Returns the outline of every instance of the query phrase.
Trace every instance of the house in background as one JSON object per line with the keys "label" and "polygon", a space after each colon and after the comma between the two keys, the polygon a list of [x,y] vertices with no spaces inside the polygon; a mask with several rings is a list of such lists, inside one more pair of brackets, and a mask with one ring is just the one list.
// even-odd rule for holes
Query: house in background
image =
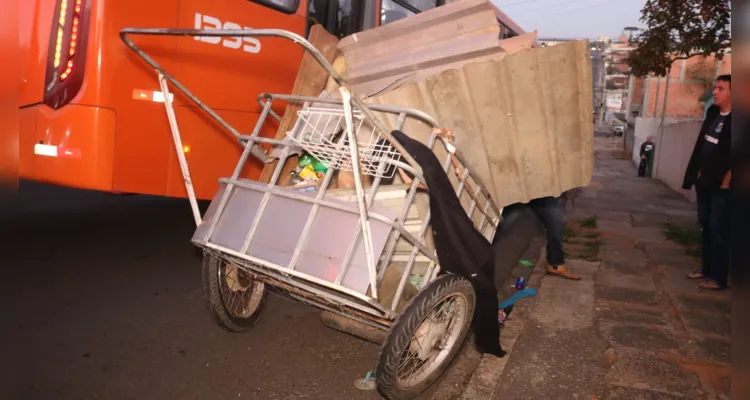
{"label": "house in background", "polygon": [[537,39],[537,40],[541,47],[546,47],[553,46],[559,44],[577,40],[579,39],[563,38],[549,38],[551,37],[541,38],[541,37]]}
{"label": "house in background", "polygon": [[661,117],[666,95],[666,104],[665,117],[674,118],[702,118],[705,110],[705,103],[710,97],[710,89],[714,80],[718,75],[731,73],[731,63],[732,55],[729,53],[724,55],[723,60],[718,60],[713,56],[704,57],[698,56],[685,60],[680,60],[674,63],[669,77],[669,90],[666,94],[667,82],[667,77],[647,77],[638,79],[631,76],[629,84],[632,100],[631,106],[638,105],[637,109],[629,109],[629,113],[636,117]]}
{"label": "house in background", "polygon": [[609,44],[604,62],[605,68],[605,83],[603,95],[605,100],[605,107],[601,116],[602,122],[612,124],[624,124],[627,112],[627,107],[631,93],[628,91],[630,74],[630,69],[626,62],[627,56],[634,48],[630,42],[629,35],[623,33],[616,41]]}

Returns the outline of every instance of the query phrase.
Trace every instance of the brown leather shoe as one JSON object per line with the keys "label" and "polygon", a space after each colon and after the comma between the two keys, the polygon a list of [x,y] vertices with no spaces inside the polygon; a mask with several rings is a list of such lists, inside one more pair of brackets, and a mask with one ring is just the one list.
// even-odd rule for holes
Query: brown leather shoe
{"label": "brown leather shoe", "polygon": [[547,274],[559,276],[567,279],[576,280],[580,280],[582,277],[571,272],[568,269],[565,265],[561,265],[556,267],[556,268],[548,264],[547,270]]}

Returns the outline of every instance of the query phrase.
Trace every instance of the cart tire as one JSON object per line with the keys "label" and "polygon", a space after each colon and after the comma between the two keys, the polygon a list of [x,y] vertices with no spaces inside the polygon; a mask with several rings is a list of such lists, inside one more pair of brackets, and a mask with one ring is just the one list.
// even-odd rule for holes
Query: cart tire
{"label": "cart tire", "polygon": [[231,332],[243,332],[253,327],[257,322],[261,316],[265,307],[267,294],[264,287],[264,283],[248,279],[249,285],[246,290],[252,292],[248,297],[249,307],[242,316],[233,315],[225,303],[221,288],[222,280],[220,276],[225,265],[229,265],[223,260],[210,253],[206,252],[203,258],[203,265],[202,278],[204,293],[207,299],[208,308],[210,313],[219,326]]}
{"label": "cart tire", "polygon": [[[434,280],[421,290],[409,303],[395,321],[388,333],[387,338],[380,350],[376,371],[377,390],[382,397],[389,400],[402,400],[414,398],[430,387],[442,374],[460,349],[470,329],[476,301],[476,295],[470,282],[465,278],[452,274],[446,274]],[[440,358],[420,380],[405,385],[399,377],[399,367],[408,348],[412,347],[414,335],[431,312],[444,301],[453,297],[462,299],[461,318],[455,327],[450,327],[439,336],[450,341],[450,348],[441,350]]]}

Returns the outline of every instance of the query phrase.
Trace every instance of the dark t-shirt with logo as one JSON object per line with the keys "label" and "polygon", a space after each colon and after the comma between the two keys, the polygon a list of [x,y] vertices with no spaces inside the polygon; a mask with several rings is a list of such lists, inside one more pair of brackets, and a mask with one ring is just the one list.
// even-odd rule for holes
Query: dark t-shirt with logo
{"label": "dark t-shirt with logo", "polygon": [[641,148],[641,155],[644,155],[650,159],[652,157],[654,148],[654,144],[650,142],[644,142]]}
{"label": "dark t-shirt with logo", "polygon": [[715,161],[714,159],[725,120],[729,113],[725,114],[720,113],[716,117],[705,134],[704,141],[701,151],[700,164],[700,169],[701,171],[709,169],[713,165]]}

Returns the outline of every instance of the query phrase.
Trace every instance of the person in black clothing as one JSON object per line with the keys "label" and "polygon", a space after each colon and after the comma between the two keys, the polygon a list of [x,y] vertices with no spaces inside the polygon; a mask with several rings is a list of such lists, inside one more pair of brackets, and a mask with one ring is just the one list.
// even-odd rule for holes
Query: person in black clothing
{"label": "person in black clothing", "polygon": [[651,176],[651,169],[653,157],[655,146],[653,140],[654,140],[653,136],[648,136],[647,140],[642,145],[640,149],[640,154],[641,160],[639,168],[639,176]]}
{"label": "person in black clothing", "polygon": [[727,275],[730,251],[730,201],[729,186],[731,179],[730,159],[731,145],[731,75],[721,75],[716,79],[713,90],[714,104],[708,109],[685,173],[683,189],[691,189],[694,185],[696,189],[699,222],[702,227],[702,268],[687,275],[691,279],[704,279],[699,286],[704,289],[723,289],[727,287]]}
{"label": "person in black clothing", "polygon": [[565,264],[565,256],[563,248],[564,233],[565,227],[565,217],[560,197],[543,197],[534,199],[526,203],[514,203],[503,208],[502,215],[503,219],[498,229],[498,235],[510,228],[525,209],[530,209],[544,226],[547,238],[547,274],[558,276],[573,280],[580,280],[582,277],[569,270]]}

